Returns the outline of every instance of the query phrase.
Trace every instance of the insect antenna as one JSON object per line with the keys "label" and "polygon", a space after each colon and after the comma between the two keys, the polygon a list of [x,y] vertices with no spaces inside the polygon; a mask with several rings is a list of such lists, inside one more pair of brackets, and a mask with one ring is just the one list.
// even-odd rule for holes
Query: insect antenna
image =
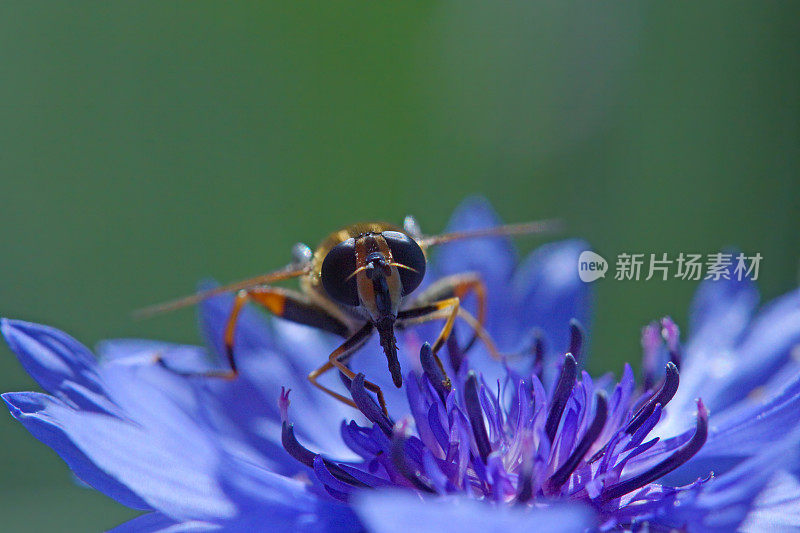
{"label": "insect antenna", "polygon": [[563,229],[563,224],[560,220],[554,219],[543,220],[525,223],[505,225],[494,227],[448,233],[432,236],[425,236],[418,240],[419,246],[428,247],[450,242],[475,238],[519,235],[547,233],[557,232]]}

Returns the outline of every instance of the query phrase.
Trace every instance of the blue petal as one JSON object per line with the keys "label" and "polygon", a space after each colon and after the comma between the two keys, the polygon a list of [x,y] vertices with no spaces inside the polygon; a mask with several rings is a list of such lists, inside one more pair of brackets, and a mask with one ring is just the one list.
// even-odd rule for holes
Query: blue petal
{"label": "blue petal", "polygon": [[759,297],[757,288],[751,280],[745,279],[739,281],[734,278],[729,280],[722,279],[714,281],[710,280],[703,281],[698,287],[691,306],[689,326],[690,342],[687,346],[686,357],[691,358],[695,350],[701,351],[712,347],[717,348],[732,346],[745,330],[758,303]]}
{"label": "blue petal", "polygon": [[[405,390],[394,387],[388,367],[387,360],[381,347],[377,335],[376,335],[354,354],[350,367],[356,372],[364,373],[367,379],[377,384],[382,389],[390,415],[398,418],[408,413],[406,402]],[[419,346],[407,342],[409,332],[397,332],[398,357],[404,374],[415,367],[418,361]],[[352,418],[354,412],[348,412],[344,415]],[[414,333],[420,332],[415,329]]]}
{"label": "blue petal", "polygon": [[[281,385],[295,389],[307,386],[308,382],[306,377],[309,372],[326,361],[326,357],[336,346],[335,336],[324,334],[312,328],[274,317],[269,320],[251,304],[244,307],[237,323],[234,348],[237,363],[241,366],[254,361],[256,366],[266,359],[276,360],[283,368],[281,373],[285,375],[272,396],[277,399]],[[231,294],[223,294],[206,300],[201,304],[199,313],[202,333],[208,343],[216,352],[221,364],[227,365],[224,345],[222,338],[234,299]]]}
{"label": "blue petal", "polygon": [[760,409],[752,413],[750,417],[742,420],[729,420],[727,424],[721,426],[714,423],[707,442],[697,455],[697,460],[708,457],[744,457],[758,454],[764,447],[765,443],[772,443],[780,440],[786,436],[787,432],[800,428],[800,391],[790,395],[782,395],[773,400],[762,405]]}
{"label": "blue petal", "polygon": [[[65,457],[81,479],[119,500],[119,486],[125,486],[141,499],[130,498],[126,505],[156,509],[178,520],[204,520],[231,515],[235,510],[217,485],[215,468],[217,459],[213,435],[208,434],[176,406],[164,392],[138,381],[136,391],[126,391],[131,396],[122,398],[127,411],[136,414],[136,422],[131,422],[107,415],[75,410],[54,398],[38,393],[6,394],[4,398],[12,408],[12,412],[32,433]],[[116,480],[114,484],[108,485],[108,479]],[[97,472],[105,473],[105,477],[98,476]]]}
{"label": "blue petal", "polygon": [[[720,324],[702,326],[706,339],[715,339],[723,344],[691,340],[687,345],[685,363],[681,371],[681,386],[670,404],[670,415],[661,428],[664,436],[678,434],[686,428],[687,420],[676,420],[673,415],[688,411],[696,397],[701,396],[712,412],[728,410],[747,397],[753,390],[761,390],[790,360],[791,351],[800,341],[800,289],[788,294],[772,302],[758,313],[755,319],[741,333],[741,322],[749,312],[754,296],[751,290],[740,285],[726,303],[734,309],[726,315],[723,311],[708,312],[707,320],[720,313]],[[721,332],[730,324],[724,320],[729,320],[733,333],[727,336]],[[735,345],[725,344],[736,341]]]}
{"label": "blue petal", "polygon": [[[779,470],[797,468],[800,449],[797,444],[800,432],[794,431],[787,438],[764,447],[762,453],[741,463],[733,469],[708,483],[696,499],[685,502],[674,509],[669,518],[673,525],[685,527],[690,531],[719,532],[736,531],[741,523],[756,506],[756,498]],[[783,495],[795,498],[795,494]]]}
{"label": "blue petal", "polygon": [[564,353],[569,349],[570,335],[570,320],[576,318],[588,334],[589,327],[591,300],[591,288],[589,283],[582,282],[578,275],[578,259],[581,252],[589,249],[588,244],[580,240],[567,240],[541,246],[524,260],[514,278],[514,294],[517,300],[517,331],[526,332],[536,327],[540,329],[544,336],[546,352],[549,359],[560,361]]}
{"label": "blue petal", "polygon": [[[517,252],[510,237],[487,237],[462,240],[443,244],[434,248],[425,279],[418,293],[428,285],[445,276],[470,272],[477,272],[487,288],[487,329],[492,333],[494,340],[504,346],[504,331],[515,326],[509,323],[508,317],[513,316],[513,309],[509,306],[510,296],[510,280],[517,263]],[[486,199],[479,197],[469,197],[454,211],[445,232],[465,231],[500,226],[502,222]],[[421,343],[435,339],[441,328],[441,323],[427,323],[414,326],[408,332],[408,337],[419,341],[411,352],[413,361]],[[456,339],[466,342],[468,327],[459,320],[454,329]],[[465,309],[475,312],[475,297],[469,296],[464,303]],[[474,348],[486,355],[479,342]],[[386,373],[385,362],[381,373]]]}
{"label": "blue petal", "polygon": [[791,352],[800,342],[800,288],[777,299],[761,310],[750,326],[748,333],[737,348],[740,357],[736,362],[736,369],[718,401],[721,406],[731,401],[742,397],[752,390],[761,385],[781,366],[789,359]]}
{"label": "blue petal", "polygon": [[109,533],[196,533],[210,531],[221,530],[220,526],[205,522],[192,521],[186,522],[178,522],[160,513],[152,512],[138,517],[112,529]]}
{"label": "blue petal", "polygon": [[440,533],[444,531],[495,533],[504,533],[534,530],[541,533],[571,533],[588,529],[597,524],[590,510],[578,505],[554,505],[550,507],[526,510],[494,505],[465,498],[448,497],[426,498],[406,492],[384,491],[374,491],[360,495],[354,504],[354,508],[371,533],[404,533],[411,531],[422,533]]}
{"label": "blue petal", "polygon": [[346,506],[320,498],[309,491],[307,485],[299,481],[275,474],[232,455],[225,454],[220,469],[223,485],[226,491],[237,504],[239,512],[236,516],[221,523],[226,531],[244,532],[264,530],[268,526],[268,530],[278,532],[339,533],[359,531],[363,530],[352,511]]}
{"label": "blue petal", "polygon": [[[203,424],[205,406],[201,400],[228,385],[224,380],[189,377],[164,369],[155,362],[160,357],[172,368],[188,372],[202,372],[215,366],[208,361],[207,352],[201,348],[153,341],[120,339],[104,341],[98,345],[101,361],[98,372],[110,397],[123,409],[124,418],[138,421],[141,416],[148,417],[166,401],[180,409],[186,415],[191,415],[196,424]],[[143,394],[144,390],[155,390],[155,394]]]}
{"label": "blue petal", "polygon": [[[354,416],[352,409],[324,394],[310,384],[307,374],[324,363],[337,344],[337,338],[309,327],[273,317],[269,321],[249,304],[242,312],[236,330],[235,349],[240,375],[229,387],[219,390],[220,403],[233,409],[229,416],[252,433],[280,448],[280,425],[276,404],[282,386],[292,389],[292,411],[303,415],[294,419],[296,433],[317,448],[341,459],[355,459],[354,455],[343,445],[339,436],[339,424],[343,418]],[[222,335],[233,301],[233,295],[225,294],[208,299],[201,304],[200,313],[201,328],[210,346],[217,350],[219,361],[225,361]],[[323,378],[324,383],[334,386],[340,385],[337,375],[332,372]],[[261,449],[274,457],[275,449]],[[278,450],[278,456],[289,457],[282,450]]]}
{"label": "blue petal", "polygon": [[179,364],[178,369],[189,371],[202,371],[210,369],[212,362],[209,358],[208,351],[196,346],[175,344],[166,342],[146,339],[121,338],[103,340],[98,343],[95,350],[101,365],[106,364],[122,364],[132,366],[138,365],[153,366],[156,355],[164,357],[166,351],[171,362]]}
{"label": "blue petal", "polygon": [[[122,389],[138,389],[144,381],[148,386],[170,391],[170,400],[192,417],[196,424],[212,426],[218,437],[250,447],[262,455],[262,459],[274,470],[291,475],[305,468],[287,455],[280,442],[279,416],[275,398],[267,396],[250,378],[255,371],[249,358],[243,363],[240,377],[232,381],[196,376],[180,376],[153,365],[157,354],[172,368],[188,372],[199,372],[219,367],[210,361],[206,350],[194,346],[175,345],[154,341],[121,339],[99,343],[98,350],[101,357],[101,374],[111,388],[111,395],[119,394]],[[134,418],[140,406],[128,406]],[[269,372],[280,377],[280,372]]]}
{"label": "blue petal", "polygon": [[753,321],[742,339],[733,349],[703,347],[703,353],[693,357],[691,366],[687,366],[682,373],[682,382],[676,398],[679,404],[687,399],[689,394],[697,394],[708,400],[709,408],[713,410],[723,409],[746,397],[753,390],[765,384],[777,370],[789,360],[791,351],[800,341],[800,290],[796,290],[774,301],[762,310]]}
{"label": "blue petal", "polygon": [[800,527],[800,483],[796,477],[784,471],[775,474],[765,488],[756,498],[752,510],[741,525],[740,530],[746,532],[758,533],[766,531],[797,531]]}
{"label": "blue petal", "polygon": [[88,410],[107,412],[114,411],[113,406],[106,403],[102,399],[105,393],[96,371],[97,362],[89,350],[71,337],[55,328],[17,320],[1,319],[0,328],[6,340],[27,372],[46,390],[59,397]]}
{"label": "blue petal", "polygon": [[[737,409],[731,413],[723,413],[711,418],[711,424],[707,442],[692,459],[665,478],[666,483],[677,485],[688,483],[713,471],[718,475],[734,470],[771,447],[764,444],[782,442],[784,448],[800,447],[800,382],[788,385],[786,390],[768,401],[760,402],[757,409]],[[638,472],[648,468],[687,440],[688,433],[681,436],[663,440],[640,458],[636,467]],[[800,467],[799,458],[794,458],[794,462],[788,460],[793,456],[781,457],[785,468]]]}
{"label": "blue petal", "polygon": [[[314,447],[343,460],[356,458],[342,442],[339,433],[339,425],[344,418],[352,418],[356,413],[353,409],[323,393],[309,382],[306,375],[327,360],[327,355],[336,347],[326,336],[308,327],[283,320],[273,320],[277,350],[259,353],[244,359],[242,366],[242,378],[250,383],[252,392],[258,391],[258,395],[247,401],[254,407],[253,415],[269,413],[269,421],[279,423],[279,417],[275,409],[282,385],[292,389],[290,413],[298,436]],[[265,426],[262,421],[260,433],[280,443],[280,429]],[[342,385],[337,374],[329,371],[320,381],[334,388]],[[239,394],[231,389],[228,402],[242,401]]]}
{"label": "blue petal", "polygon": [[52,448],[65,461],[72,471],[80,480],[126,506],[137,509],[149,509],[150,506],[123,484],[102,470],[85,455],[58,426],[47,420],[43,420],[39,413],[46,410],[49,404],[60,404],[60,401],[44,394],[31,392],[6,393],[2,396],[13,417],[20,422],[38,439]]}
{"label": "blue petal", "polygon": [[[99,344],[102,363],[100,371],[114,399],[119,395],[136,401],[125,406],[134,418],[140,409],[150,410],[148,398],[135,392],[144,385],[169,392],[170,401],[179,406],[198,425],[208,424],[213,420],[213,431],[224,437],[250,446],[259,451],[272,468],[289,476],[305,468],[287,454],[281,445],[280,416],[276,405],[282,385],[294,388],[292,411],[307,416],[297,417],[296,432],[314,447],[343,459],[355,458],[339,438],[339,422],[346,416],[352,416],[352,409],[318,392],[305,378],[299,380],[288,356],[273,349],[257,352],[243,351],[239,364],[240,376],[231,381],[197,376],[181,376],[157,367],[153,362],[157,354],[172,368],[190,372],[207,370],[218,365],[211,363],[205,350],[196,347],[141,340],[110,340]],[[294,344],[302,351],[304,338],[315,335],[315,331],[302,326],[287,324],[290,328],[303,330]],[[244,328],[241,332],[245,338],[259,332]],[[280,339],[282,328],[275,328]]]}

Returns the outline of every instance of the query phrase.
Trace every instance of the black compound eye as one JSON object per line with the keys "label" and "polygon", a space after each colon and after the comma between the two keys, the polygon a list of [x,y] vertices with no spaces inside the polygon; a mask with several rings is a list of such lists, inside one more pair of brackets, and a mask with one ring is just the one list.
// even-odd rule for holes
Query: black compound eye
{"label": "black compound eye", "polygon": [[358,306],[360,302],[358,294],[356,276],[350,277],[356,269],[355,239],[351,238],[333,247],[324,258],[321,269],[321,278],[323,286],[330,297],[339,302],[347,305]]}
{"label": "black compound eye", "polygon": [[392,253],[393,261],[408,268],[398,267],[398,271],[400,276],[404,296],[415,290],[421,283],[424,277],[426,269],[426,260],[423,252],[419,245],[411,238],[404,233],[393,231],[383,231],[382,235],[386,241]]}

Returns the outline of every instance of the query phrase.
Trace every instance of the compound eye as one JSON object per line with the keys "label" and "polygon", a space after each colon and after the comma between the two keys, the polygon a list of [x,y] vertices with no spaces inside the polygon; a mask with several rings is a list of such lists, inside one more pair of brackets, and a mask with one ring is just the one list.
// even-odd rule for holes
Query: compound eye
{"label": "compound eye", "polygon": [[414,240],[404,233],[393,231],[383,231],[382,235],[386,241],[392,253],[393,261],[403,266],[398,268],[404,296],[415,290],[420,284],[424,277],[426,269],[426,260],[423,252],[419,245]]}
{"label": "compound eye", "polygon": [[356,276],[351,276],[356,269],[355,239],[351,238],[336,245],[328,252],[323,261],[321,269],[321,278],[323,286],[329,296],[340,303],[357,307],[360,303],[358,293]]}

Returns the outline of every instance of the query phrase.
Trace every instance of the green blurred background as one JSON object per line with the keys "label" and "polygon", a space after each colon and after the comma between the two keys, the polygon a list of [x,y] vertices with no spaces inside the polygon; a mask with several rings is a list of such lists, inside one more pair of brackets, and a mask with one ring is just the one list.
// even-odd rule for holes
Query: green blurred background
{"label": "green blurred background", "polygon": [[[0,314],[57,325],[90,345],[105,337],[134,336],[197,342],[192,310],[144,322],[130,321],[129,310],[192,290],[199,278],[236,279],[282,265],[298,239],[313,244],[333,228],[353,221],[376,218],[398,221],[411,212],[430,233],[442,228],[456,204],[473,192],[487,196],[507,222],[559,216],[568,222],[567,234],[584,236],[607,258],[622,252],[712,252],[731,244],[763,255],[760,284],[767,298],[797,286],[800,215],[799,5],[795,3],[609,3],[495,4],[461,1],[376,6],[358,3],[247,3],[2,2],[0,10]],[[0,417],[0,518],[2,531],[97,531],[135,515],[92,491],[76,487],[58,457],[5,415]],[[619,371],[621,360],[639,358],[639,327],[648,320],[669,313],[684,327],[694,281],[621,282],[608,279],[598,282],[590,369]],[[0,390],[26,390],[35,387],[4,345],[0,350]],[[528,239],[519,244],[527,252],[538,241]]]}

